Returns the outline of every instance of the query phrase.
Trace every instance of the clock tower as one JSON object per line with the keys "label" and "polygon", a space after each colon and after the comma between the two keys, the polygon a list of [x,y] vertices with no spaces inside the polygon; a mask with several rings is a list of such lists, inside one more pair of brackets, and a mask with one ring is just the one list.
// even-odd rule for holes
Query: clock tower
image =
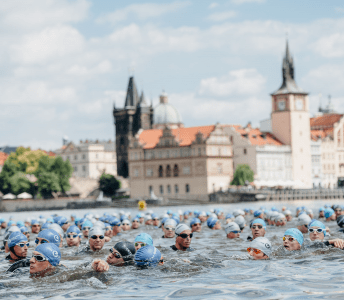
{"label": "clock tower", "polygon": [[271,122],[273,135],[283,143],[291,146],[292,156],[292,160],[293,180],[300,184],[298,187],[308,188],[312,187],[311,159],[310,138],[310,126],[309,103],[308,94],[298,87],[294,78],[294,66],[293,59],[290,53],[287,40],[286,47],[286,52],[283,60],[282,71],[283,82],[280,88],[272,94],[272,107]]}

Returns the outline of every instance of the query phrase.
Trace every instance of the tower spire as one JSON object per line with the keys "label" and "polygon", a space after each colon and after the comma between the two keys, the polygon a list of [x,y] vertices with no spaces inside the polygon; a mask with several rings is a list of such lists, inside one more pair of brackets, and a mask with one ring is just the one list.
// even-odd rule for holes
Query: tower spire
{"label": "tower spire", "polygon": [[125,107],[136,107],[139,102],[139,98],[133,75],[129,79],[126,98],[125,103]]}

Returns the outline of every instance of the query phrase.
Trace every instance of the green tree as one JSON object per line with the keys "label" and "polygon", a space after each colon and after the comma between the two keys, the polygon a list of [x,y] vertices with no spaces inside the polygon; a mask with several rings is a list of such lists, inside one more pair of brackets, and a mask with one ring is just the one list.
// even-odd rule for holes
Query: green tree
{"label": "green tree", "polygon": [[2,171],[0,174],[0,189],[3,194],[6,194],[12,192],[12,188],[10,178],[18,172],[18,170],[17,166],[13,163],[7,160],[6,160],[3,167]]}
{"label": "green tree", "polygon": [[26,174],[22,172],[17,172],[11,177],[10,178],[11,192],[16,195],[20,194],[21,193],[26,192],[31,194],[33,189],[33,185],[35,185],[29,181],[29,179],[25,176]]}
{"label": "green tree", "polygon": [[102,192],[103,190],[104,195],[109,197],[114,196],[116,192],[121,186],[121,182],[118,180],[112,175],[103,173],[100,178],[99,181],[99,188]]}
{"label": "green tree", "polygon": [[235,171],[233,180],[231,183],[231,185],[237,185],[244,186],[246,181],[251,182],[253,182],[254,178],[254,173],[249,166],[249,165],[244,164],[242,165],[238,165]]}
{"label": "green tree", "polygon": [[38,191],[42,196],[42,197],[46,199],[48,198],[52,198],[52,192],[56,192],[61,191],[61,188],[60,188],[58,176],[54,173],[50,172],[43,172],[38,175],[37,180],[38,187]]}

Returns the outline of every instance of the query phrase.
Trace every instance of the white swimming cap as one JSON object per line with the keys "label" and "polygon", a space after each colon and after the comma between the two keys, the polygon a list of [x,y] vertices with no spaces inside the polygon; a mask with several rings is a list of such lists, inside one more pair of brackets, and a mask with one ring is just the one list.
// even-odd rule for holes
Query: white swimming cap
{"label": "white swimming cap", "polygon": [[240,231],[240,229],[239,225],[235,222],[231,222],[227,224],[226,224],[224,228],[224,229],[226,233],[227,234],[228,234],[233,231]]}
{"label": "white swimming cap", "polygon": [[165,229],[167,225],[168,226],[173,226],[175,228],[177,226],[177,222],[173,219],[167,219],[164,224]]}
{"label": "white swimming cap", "polygon": [[271,243],[267,238],[263,237],[257,237],[251,242],[250,247],[253,248],[261,250],[263,253],[269,257],[271,257],[270,256],[272,252],[272,248]]}
{"label": "white swimming cap", "polygon": [[301,214],[298,218],[298,225],[307,225],[311,222],[311,218],[306,214],[305,213]]}
{"label": "white swimming cap", "polygon": [[190,230],[191,232],[191,228],[185,224],[180,224],[176,227],[175,232],[177,235],[178,235],[182,233],[182,232],[186,230]]}

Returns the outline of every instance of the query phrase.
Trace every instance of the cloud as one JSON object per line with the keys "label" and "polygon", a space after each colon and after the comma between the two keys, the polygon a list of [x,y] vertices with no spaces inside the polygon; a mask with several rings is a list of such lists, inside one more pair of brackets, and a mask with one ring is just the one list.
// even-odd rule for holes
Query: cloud
{"label": "cloud", "polygon": [[215,8],[219,6],[219,4],[215,2],[214,2],[210,4],[208,8],[211,9]]}
{"label": "cloud", "polygon": [[234,11],[226,11],[222,12],[214,13],[208,16],[207,19],[211,21],[220,22],[224,21],[228,19],[230,19],[236,16],[237,13]]}
{"label": "cloud", "polygon": [[267,1],[265,0],[232,0],[231,2],[234,4],[239,4],[237,5],[248,3],[264,3]]}
{"label": "cloud", "polygon": [[218,78],[214,77],[201,80],[199,91],[199,95],[203,95],[223,97],[241,95],[254,95],[261,92],[265,84],[266,80],[256,69],[241,69],[239,70],[231,71],[226,75]]}
{"label": "cloud", "polygon": [[321,37],[318,41],[315,42],[315,51],[322,55],[322,56],[331,58],[332,57],[343,57],[344,55],[344,34],[340,33],[335,33],[328,36]]}
{"label": "cloud", "polygon": [[174,12],[191,5],[191,1],[178,1],[170,3],[164,4],[150,3],[140,4],[136,4],[130,5],[122,9],[119,9],[102,17],[97,19],[97,22],[103,23],[104,22],[116,23],[125,21],[131,18],[136,18],[140,20],[146,20],[155,17],[157,17]]}

